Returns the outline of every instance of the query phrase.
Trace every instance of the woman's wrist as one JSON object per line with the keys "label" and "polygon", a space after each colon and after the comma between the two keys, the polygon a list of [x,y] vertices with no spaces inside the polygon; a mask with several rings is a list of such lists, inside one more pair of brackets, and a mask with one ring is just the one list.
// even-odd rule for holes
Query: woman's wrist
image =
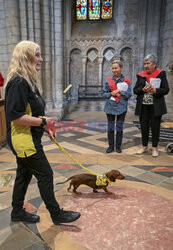
{"label": "woman's wrist", "polygon": [[42,116],[41,121],[40,127],[43,128],[47,125],[47,121],[45,117],[43,117]]}

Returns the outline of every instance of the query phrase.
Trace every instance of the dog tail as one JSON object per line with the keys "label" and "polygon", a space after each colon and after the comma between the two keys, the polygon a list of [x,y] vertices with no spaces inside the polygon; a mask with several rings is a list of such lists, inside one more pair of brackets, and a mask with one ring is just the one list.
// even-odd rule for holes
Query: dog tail
{"label": "dog tail", "polygon": [[72,179],[73,175],[72,177],[68,178],[66,181],[58,183],[56,183],[56,185],[63,184],[67,182]]}

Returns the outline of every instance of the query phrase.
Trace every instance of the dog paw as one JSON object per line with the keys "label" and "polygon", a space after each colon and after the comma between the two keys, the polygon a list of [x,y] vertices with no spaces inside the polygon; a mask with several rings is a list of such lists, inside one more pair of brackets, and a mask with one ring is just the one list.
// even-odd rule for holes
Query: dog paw
{"label": "dog paw", "polygon": [[80,192],[75,191],[74,193],[78,195],[80,195],[82,193]]}
{"label": "dog paw", "polygon": [[111,192],[107,192],[108,195],[114,194]]}

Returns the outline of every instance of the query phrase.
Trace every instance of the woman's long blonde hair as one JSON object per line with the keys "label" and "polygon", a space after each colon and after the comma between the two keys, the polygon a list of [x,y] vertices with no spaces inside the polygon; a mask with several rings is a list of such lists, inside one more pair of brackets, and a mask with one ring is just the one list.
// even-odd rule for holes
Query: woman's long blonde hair
{"label": "woman's long blonde hair", "polygon": [[21,41],[14,48],[10,64],[8,70],[7,79],[4,88],[5,88],[7,84],[12,77],[17,75],[22,77],[26,79],[32,90],[34,90],[35,86],[36,85],[40,90],[40,86],[38,81],[38,77],[39,75],[35,68],[35,53],[37,48],[38,50],[39,46],[39,45],[31,41]]}

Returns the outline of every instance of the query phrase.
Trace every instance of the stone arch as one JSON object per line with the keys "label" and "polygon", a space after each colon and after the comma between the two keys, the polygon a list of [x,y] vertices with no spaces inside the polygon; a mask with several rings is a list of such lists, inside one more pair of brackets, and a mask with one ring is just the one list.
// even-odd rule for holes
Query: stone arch
{"label": "stone arch", "polygon": [[72,100],[78,100],[78,88],[82,81],[82,53],[80,49],[74,48],[75,49],[71,50],[70,55],[69,69],[70,73],[70,80],[69,78],[71,85],[72,83],[72,87],[70,91],[70,95]]}
{"label": "stone arch", "polygon": [[92,44],[88,46],[86,46],[86,47],[83,51],[83,56],[87,56],[88,55],[90,51],[94,50],[97,51],[97,56],[101,55],[100,54],[99,51],[100,51],[98,47],[97,46],[93,46],[93,44]]}
{"label": "stone arch", "polygon": [[120,54],[120,58],[123,63],[124,67],[123,65],[123,74],[127,77],[131,79],[132,79],[134,74],[133,70],[134,72],[133,67],[133,52],[132,48],[128,47],[125,47],[121,49]]}
{"label": "stone arch", "polygon": [[112,76],[112,61],[114,60],[116,53],[115,49],[109,46],[108,45],[105,49],[104,47],[103,54],[103,69],[102,80],[102,84],[103,86],[106,81],[106,78],[110,76],[111,74]]}

